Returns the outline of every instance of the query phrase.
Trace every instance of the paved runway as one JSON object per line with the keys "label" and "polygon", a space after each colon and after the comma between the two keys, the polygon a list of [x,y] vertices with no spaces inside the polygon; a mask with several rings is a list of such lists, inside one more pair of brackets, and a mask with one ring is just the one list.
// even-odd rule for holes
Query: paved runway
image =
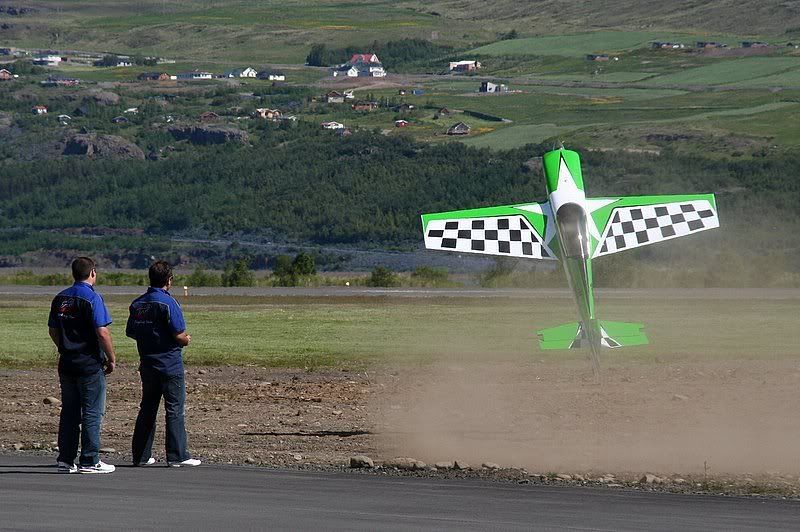
{"label": "paved runway", "polygon": [[368,474],[299,472],[223,466],[171,469],[160,466],[149,468],[120,467],[111,475],[65,475],[56,473],[55,466],[40,457],[0,456],[0,529],[26,530],[81,529],[86,530],[135,529],[204,530],[511,530],[550,529],[609,530],[797,530],[800,525],[800,502],[680,495],[599,489],[550,487],[485,482],[478,480],[447,480],[389,477]]}

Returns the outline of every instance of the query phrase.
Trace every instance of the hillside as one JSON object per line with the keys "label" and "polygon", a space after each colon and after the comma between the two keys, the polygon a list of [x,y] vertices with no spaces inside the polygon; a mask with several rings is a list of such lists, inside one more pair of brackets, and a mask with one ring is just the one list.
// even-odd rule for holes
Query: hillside
{"label": "hillside", "polygon": [[463,49],[495,41],[498,35],[514,29],[522,36],[554,35],[605,29],[679,31],[695,34],[726,33],[779,38],[796,38],[800,33],[800,1],[788,0],[778,4],[753,2],[745,6],[733,0],[664,2],[655,0],[586,2],[576,0],[525,2],[502,0],[496,2],[437,0],[423,2],[418,0],[291,1],[143,0],[135,3],[43,0],[29,6],[33,11],[14,16],[0,12],[0,44],[25,47],[94,50],[162,55],[178,59],[212,63],[221,61],[260,61],[282,63],[303,63],[310,42],[323,42],[333,45],[365,45],[373,41],[408,37],[431,38]]}

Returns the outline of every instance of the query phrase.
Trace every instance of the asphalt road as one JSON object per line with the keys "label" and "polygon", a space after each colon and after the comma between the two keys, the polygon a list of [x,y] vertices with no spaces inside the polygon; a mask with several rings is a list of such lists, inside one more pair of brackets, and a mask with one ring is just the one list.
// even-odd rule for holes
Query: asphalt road
{"label": "asphalt road", "polygon": [[[304,297],[378,297],[401,298],[487,298],[572,299],[572,292],[566,287],[559,289],[501,289],[467,288],[438,289],[428,288],[384,288],[350,287],[289,288],[283,287],[191,287],[190,295],[199,296]],[[769,300],[788,299],[800,299],[800,289],[743,288],[739,289],[721,288],[698,289],[694,288],[641,289],[603,288],[594,290],[598,297],[612,299],[700,299],[745,300],[765,299]],[[0,299],[4,296],[53,296],[65,287],[16,285],[0,285]],[[139,295],[145,288],[138,286],[100,286],[96,288],[102,295]],[[183,295],[183,287],[173,287],[172,292],[179,297]]]}
{"label": "asphalt road", "polygon": [[566,488],[496,483],[474,480],[443,480],[350,473],[313,473],[226,466],[172,469],[158,465],[150,468],[120,467],[111,475],[58,475],[53,464],[39,457],[0,456],[0,529],[7,530],[213,529],[220,530],[507,530],[553,529],[606,530],[797,530],[800,526],[800,502],[790,501],[694,496],[583,488]]}

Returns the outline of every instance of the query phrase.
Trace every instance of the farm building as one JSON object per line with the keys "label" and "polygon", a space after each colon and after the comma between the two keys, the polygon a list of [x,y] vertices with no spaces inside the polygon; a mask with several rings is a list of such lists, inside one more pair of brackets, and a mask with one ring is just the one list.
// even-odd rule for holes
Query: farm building
{"label": "farm building", "polygon": [[111,119],[111,123],[120,124],[129,123],[129,119],[127,117],[121,116],[117,116]]}
{"label": "farm building", "polygon": [[259,79],[273,81],[285,81],[286,78],[284,73],[280,71],[272,69],[265,69],[259,72],[258,72],[256,77]]}
{"label": "farm building", "polygon": [[58,66],[62,61],[62,57],[55,55],[50,54],[48,55],[41,55],[36,57],[33,62],[34,65],[43,66]]}
{"label": "farm building", "polygon": [[696,48],[727,48],[727,44],[710,41],[697,41],[695,45]]}
{"label": "farm building", "polygon": [[0,69],[0,81],[4,81],[13,79],[13,75],[9,70],[5,69]]}
{"label": "farm building", "polygon": [[473,60],[461,60],[463,61],[449,62],[449,71],[454,72],[469,72],[480,69],[482,65],[480,62]]}
{"label": "farm building", "polygon": [[334,77],[346,76],[349,77],[385,77],[387,73],[375,54],[354,54],[348,62],[332,68],[330,73]]}
{"label": "farm building", "polygon": [[358,101],[351,105],[353,110],[358,111],[370,111],[374,110],[378,108],[378,103],[373,101]]}
{"label": "farm building", "polygon": [[490,82],[485,81],[480,84],[479,92],[484,93],[493,93],[508,92],[508,87],[504,84],[497,84]]}
{"label": "farm building", "polygon": [[208,111],[201,113],[198,117],[199,120],[203,122],[210,122],[214,121],[219,120],[220,116],[218,114],[211,111]]}
{"label": "farm building", "polygon": [[345,98],[344,94],[337,91],[331,91],[325,94],[325,101],[328,103],[344,103]]}
{"label": "farm building", "polygon": [[766,48],[770,46],[769,43],[761,41],[745,41],[741,42],[741,47],[744,48]]}
{"label": "farm building", "polygon": [[468,135],[471,129],[469,125],[463,122],[459,122],[448,128],[446,134],[453,136],[462,135]]}
{"label": "farm building", "polygon": [[224,77],[229,78],[255,78],[257,75],[257,71],[250,67],[244,68],[229,70],[224,73]]}
{"label": "farm building", "polygon": [[277,120],[281,119],[282,114],[279,110],[275,109],[263,108],[257,108],[252,116],[259,118],[270,120]]}
{"label": "farm building", "polygon": [[160,72],[146,72],[138,75],[137,79],[141,81],[161,81],[170,80],[170,76],[168,73]]}
{"label": "farm building", "polygon": [[331,75],[334,77],[358,77],[359,73],[358,69],[354,66],[347,64],[343,64],[345,65],[340,65],[331,69]]}
{"label": "farm building", "polygon": [[36,105],[31,108],[32,113],[36,115],[40,115],[47,114],[48,110],[46,106],[40,105]]}
{"label": "farm building", "polygon": [[586,59],[590,61],[600,62],[609,61],[609,56],[606,54],[587,54]]}
{"label": "farm building", "polygon": [[680,43],[660,41],[654,41],[650,44],[652,49],[681,49],[686,48],[686,45]]}
{"label": "farm building", "polygon": [[399,128],[406,127],[409,125],[409,122],[405,120],[401,119],[394,121],[394,126]]}
{"label": "farm building", "polygon": [[51,87],[76,86],[80,83],[80,79],[57,76],[51,76],[46,79],[40,82],[41,85],[47,87]]}
{"label": "farm building", "polygon": [[324,122],[320,125],[325,129],[333,130],[344,129],[345,126],[343,124],[333,121],[329,122]]}
{"label": "farm building", "polygon": [[350,100],[355,99],[355,95],[353,90],[351,89],[349,90],[345,90],[343,93],[344,96],[346,100]]}
{"label": "farm building", "polygon": [[209,80],[213,77],[212,73],[204,71],[195,70],[191,71],[178,73],[176,77],[179,80]]}

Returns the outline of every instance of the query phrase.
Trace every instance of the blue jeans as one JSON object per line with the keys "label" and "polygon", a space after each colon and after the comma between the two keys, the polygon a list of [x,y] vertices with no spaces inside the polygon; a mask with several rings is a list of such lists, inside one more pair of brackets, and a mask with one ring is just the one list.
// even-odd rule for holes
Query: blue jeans
{"label": "blue jeans", "polygon": [[164,397],[166,420],[166,452],[168,462],[180,462],[191,458],[188,448],[188,442],[185,427],[185,400],[186,396],[184,374],[166,375],[154,369],[142,367],[140,371],[142,386],[142,398],[135,426],[132,442],[133,463],[137,464],[145,462],[151,457],[152,447],[156,424],[157,415],[161,397]]}
{"label": "blue jeans", "polygon": [[99,462],[100,435],[103,416],[105,412],[106,390],[106,377],[101,369],[95,373],[87,375],[73,375],[59,372],[62,406],[60,418],[58,437],[59,454],[58,461],[73,464],[78,452],[79,436],[81,451],[79,465],[92,466]]}

